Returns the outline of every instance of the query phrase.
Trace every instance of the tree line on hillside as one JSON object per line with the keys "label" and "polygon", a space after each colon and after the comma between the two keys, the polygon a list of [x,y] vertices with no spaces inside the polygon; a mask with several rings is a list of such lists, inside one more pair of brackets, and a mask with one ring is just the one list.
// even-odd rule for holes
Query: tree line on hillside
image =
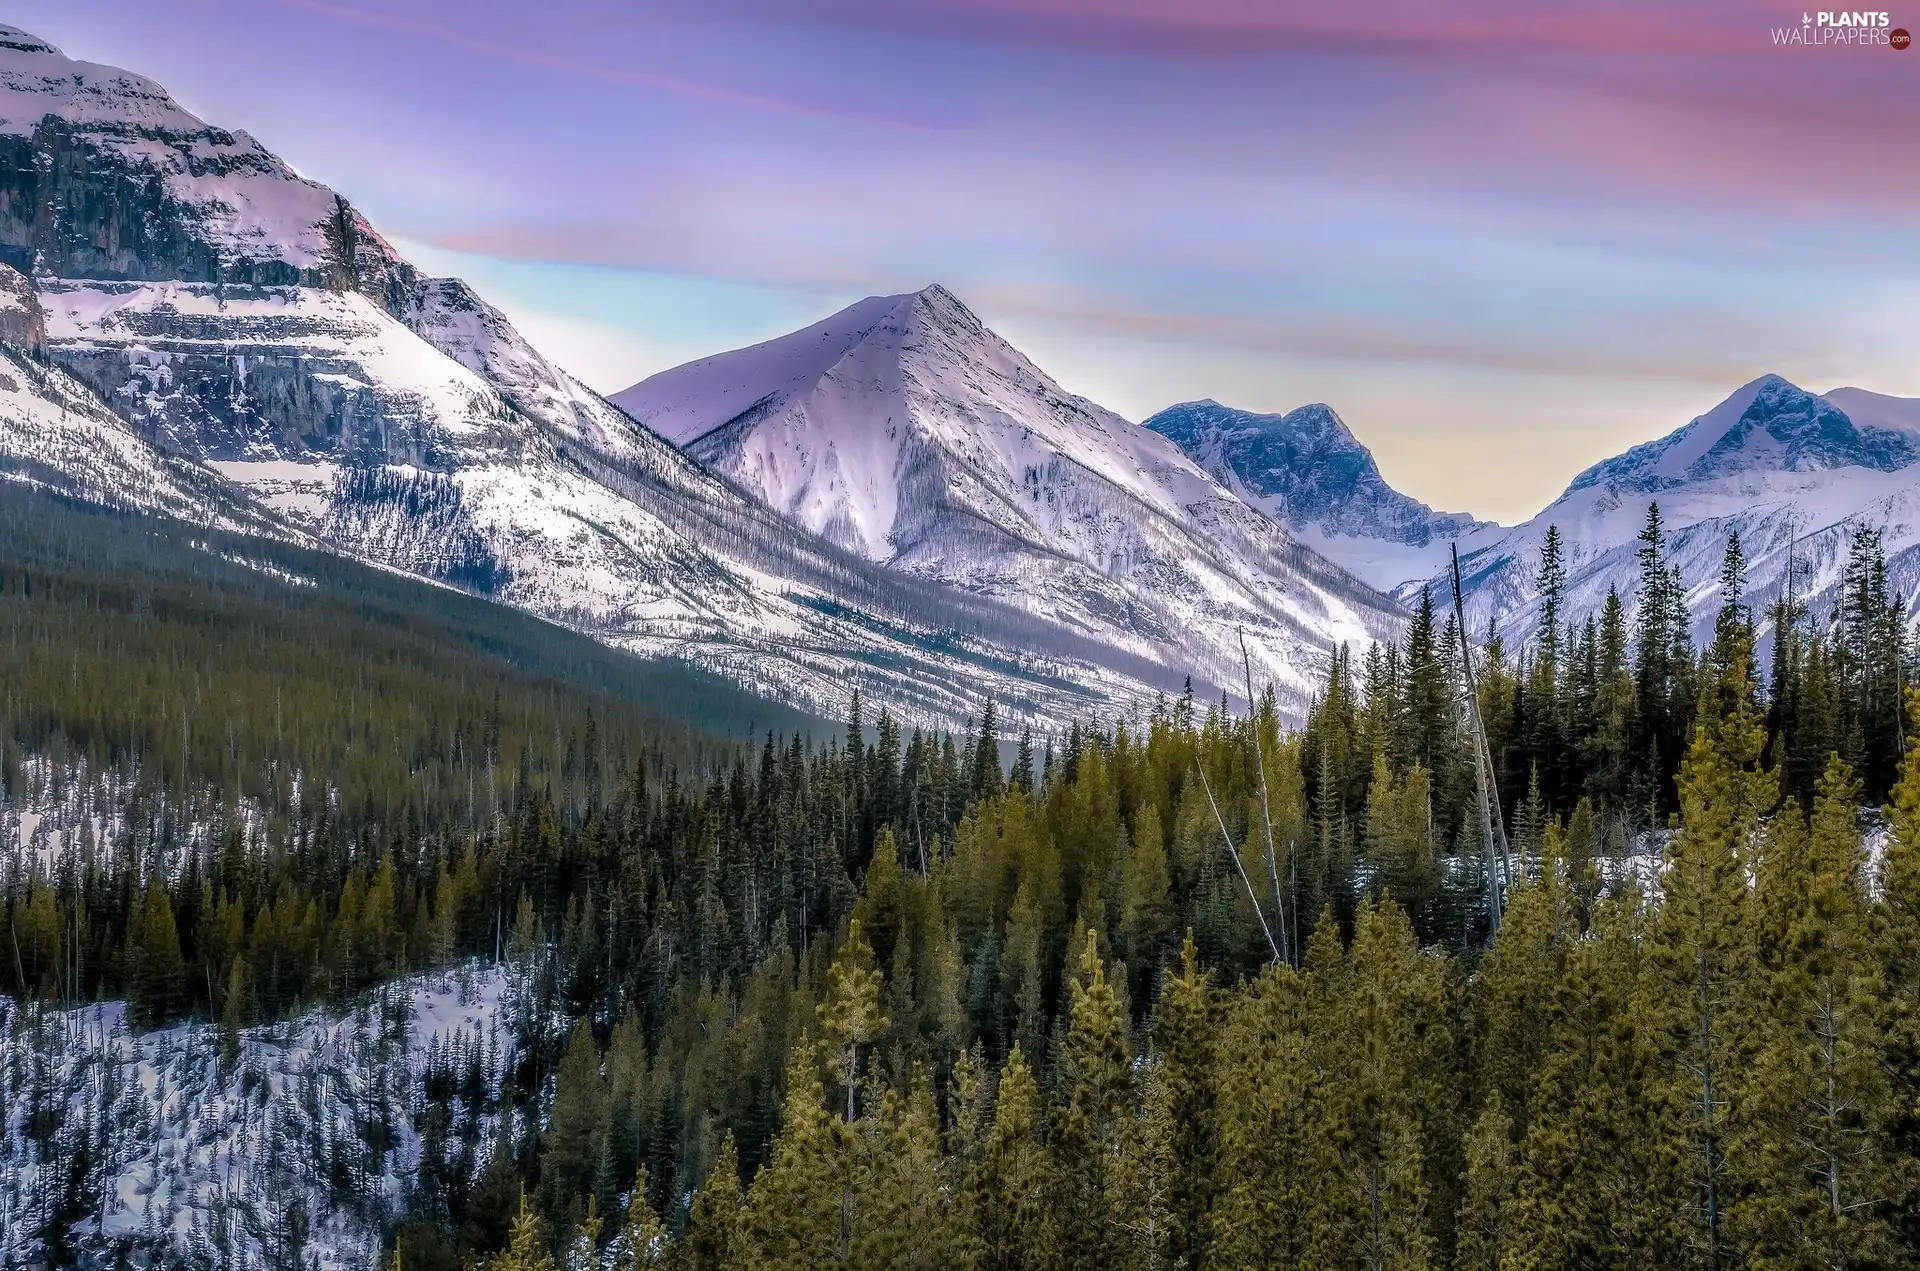
{"label": "tree line on hillside", "polygon": [[[1021,743],[1003,769],[993,707],[961,735],[908,732],[853,698],[839,737],[767,736],[753,748],[706,743],[573,681],[475,669],[438,645],[229,605],[230,597],[5,575],[5,798],[73,828],[56,853],[13,843],[5,875],[7,991],[51,1005],[124,995],[142,1023],[197,1017],[223,1034],[362,993],[405,970],[479,959],[510,964],[532,1020],[570,1020],[559,1046],[540,1028],[520,1037],[495,1138],[449,1123],[424,1146],[392,1245],[405,1266],[921,1266],[1532,1266],[1912,1265],[1920,972],[1920,769],[1897,709],[1905,650],[1875,540],[1857,535],[1843,614],[1823,631],[1789,608],[1763,697],[1735,541],[1715,641],[1694,654],[1654,519],[1632,629],[1619,600],[1571,634],[1556,610],[1517,661],[1490,640],[1478,690],[1521,858],[1496,942],[1464,744],[1457,634],[1424,603],[1401,644],[1335,663],[1305,729],[1285,733],[1270,694],[1249,715],[1177,697],[1144,716]],[[1855,809],[1862,799],[1894,802],[1893,830],[1872,882]],[[1630,862],[1634,831],[1678,816],[1658,882]],[[72,1163],[76,1193],[105,1188],[99,1157]],[[1549,552],[1542,591],[1558,606],[1557,552]]]}
{"label": "tree line on hillside", "polygon": [[[1903,694],[1911,656],[1902,599],[1890,592],[1881,533],[1864,524],[1853,531],[1838,599],[1828,614],[1814,615],[1789,586],[1761,615],[1746,602],[1746,558],[1737,533],[1728,538],[1720,581],[1721,601],[1709,643],[1695,650],[1685,593],[1667,556],[1664,522],[1653,503],[1639,541],[1640,580],[1632,605],[1611,587],[1598,614],[1574,615],[1567,611],[1564,544],[1557,527],[1549,527],[1538,568],[1538,620],[1515,655],[1497,630],[1488,630],[1475,656],[1478,700],[1504,812],[1528,855],[1537,855],[1549,817],[1566,820],[1576,854],[1626,852],[1640,832],[1662,828],[1679,806],[1678,779],[1704,690],[1740,658],[1752,683],[1762,679],[1752,661],[1761,618],[1773,639],[1765,692],[1766,759],[1780,770],[1784,793],[1809,807],[1830,754],[1847,759],[1871,804],[1889,797],[1905,742]],[[1350,852],[1363,838],[1376,800],[1431,800],[1433,832],[1443,850],[1472,851],[1478,842],[1472,750],[1459,719],[1461,642],[1454,617],[1437,613],[1431,592],[1423,592],[1403,643],[1369,647],[1357,668],[1348,649],[1336,650],[1327,682],[1306,723],[1304,771],[1315,826],[1312,852],[1323,858]],[[1403,885],[1397,893],[1418,910],[1428,897]]]}

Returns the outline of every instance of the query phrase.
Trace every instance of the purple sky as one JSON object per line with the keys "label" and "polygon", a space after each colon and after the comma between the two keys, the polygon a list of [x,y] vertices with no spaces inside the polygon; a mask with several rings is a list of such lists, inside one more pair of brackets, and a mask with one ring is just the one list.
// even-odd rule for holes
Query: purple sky
{"label": "purple sky", "polygon": [[[1779,4],[1485,2],[1210,0],[550,0],[541,6],[486,0],[15,0],[6,17],[78,56],[148,73],[204,118],[252,132],[297,167],[346,193],[424,267],[466,275],[560,361],[608,391],[686,358],[778,334],[861,295],[944,282],[1066,385],[1134,418],[1197,395],[1268,411],[1325,399],[1375,448],[1389,481],[1437,505],[1510,520],[1532,514],[1584,464],[1680,424],[1759,372],[1920,396],[1920,50],[1775,47],[1772,28],[1799,27],[1804,10]],[[1920,3],[1891,22],[1920,30]]]}

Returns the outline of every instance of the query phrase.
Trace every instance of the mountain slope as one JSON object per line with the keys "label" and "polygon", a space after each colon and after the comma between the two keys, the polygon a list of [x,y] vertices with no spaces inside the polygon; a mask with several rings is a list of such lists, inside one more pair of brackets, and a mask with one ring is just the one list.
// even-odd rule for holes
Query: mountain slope
{"label": "mountain slope", "polygon": [[1220,483],[1282,524],[1318,551],[1375,587],[1389,589],[1428,572],[1445,556],[1447,543],[1461,533],[1487,525],[1463,513],[1441,513],[1389,486],[1371,454],[1330,407],[1316,403],[1282,414],[1264,414],[1231,408],[1210,399],[1174,405],[1145,420],[1146,427],[1165,436]]}
{"label": "mountain slope", "polygon": [[[299,175],[245,134],[204,124],[139,75],[75,60],[25,32],[0,27],[0,258],[29,273],[43,315],[32,332],[25,309],[0,339],[37,343],[51,363],[110,405],[120,424],[107,446],[132,476],[116,484],[91,470],[105,460],[70,445],[52,465],[70,488],[134,487],[178,473],[270,532],[298,537],[496,598],[636,652],[679,656],[802,706],[838,714],[854,684],[913,718],[958,722],[993,693],[1007,715],[1053,720],[1142,701],[1170,681],[1165,667],[996,602],[895,574],[790,525],[559,370],[462,282],[421,277],[343,197]],[[0,411],[0,446],[56,459],[38,439],[46,410]]]}
{"label": "mountain slope", "polygon": [[1521,526],[1475,530],[1459,540],[1469,609],[1478,623],[1493,615],[1509,630],[1531,628],[1539,555],[1548,525],[1558,525],[1566,546],[1570,611],[1596,611],[1611,586],[1631,604],[1638,581],[1637,542],[1651,502],[1658,502],[1668,532],[1670,557],[1687,589],[1696,639],[1705,638],[1719,603],[1718,573],[1728,534],[1737,530],[1750,563],[1748,596],[1759,616],[1786,586],[1789,558],[1793,561],[1795,592],[1822,613],[1831,603],[1854,527],[1864,525],[1884,531],[1891,586],[1912,598],[1920,581],[1920,401],[1887,397],[1851,387],[1816,395],[1771,374],[1743,386],[1720,404],[1672,433],[1595,465],[1576,477],[1557,501]]}
{"label": "mountain slope", "polygon": [[661,373],[614,396],[614,402],[714,467],[793,522],[888,568],[996,599],[1177,671],[1187,668],[1222,685],[1237,682],[1241,628],[1267,676],[1295,698],[1315,683],[1315,660],[1333,643],[1372,639],[1393,629],[1398,615],[1387,600],[1311,552],[1194,465],[1164,438],[1063,390],[943,288],[934,286],[914,294],[868,298],[800,332]]}

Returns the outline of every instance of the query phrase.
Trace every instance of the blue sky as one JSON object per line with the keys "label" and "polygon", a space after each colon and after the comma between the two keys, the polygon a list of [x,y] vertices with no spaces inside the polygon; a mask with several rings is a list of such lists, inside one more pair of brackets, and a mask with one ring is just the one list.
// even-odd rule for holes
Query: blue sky
{"label": "blue sky", "polygon": [[209,121],[249,130],[300,169],[344,192],[423,267],[468,277],[557,359],[608,391],[679,361],[779,334],[861,296],[944,282],[1066,385],[1134,418],[1200,395],[1267,411],[1327,400],[1375,450],[1389,481],[1441,507],[1513,521],[1541,507],[1585,464],[1683,423],[1758,373],[1920,396],[1920,50],[1780,47],[1771,32],[1800,25],[1802,10],[1764,4],[1376,3],[1363,7],[1262,0],[555,0],[537,7],[486,0],[23,0],[9,18],[81,57],[148,73]]}

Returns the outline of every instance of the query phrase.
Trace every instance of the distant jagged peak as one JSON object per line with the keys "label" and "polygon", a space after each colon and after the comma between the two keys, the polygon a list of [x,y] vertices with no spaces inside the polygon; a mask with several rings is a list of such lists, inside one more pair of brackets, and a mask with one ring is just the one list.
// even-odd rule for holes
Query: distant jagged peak
{"label": "distant jagged peak", "polygon": [[1259,412],[1230,407],[1210,398],[1178,404],[1149,417],[1146,427],[1170,439],[1211,475],[1295,530],[1315,529],[1326,535],[1382,540],[1422,546],[1479,524],[1466,514],[1440,512],[1390,486],[1372,454],[1329,404],[1317,401],[1286,412]]}
{"label": "distant jagged peak", "polygon": [[[1668,435],[1634,447],[1577,475],[1566,493],[1603,485],[1639,492],[1651,492],[1747,472],[1810,472],[1856,467],[1885,472],[1899,471],[1920,459],[1920,413],[1914,403],[1854,389],[1840,389],[1829,395],[1816,394],[1777,374],[1765,374],[1741,386],[1719,404]],[[1854,402],[1863,417],[1857,421],[1844,406]]]}

